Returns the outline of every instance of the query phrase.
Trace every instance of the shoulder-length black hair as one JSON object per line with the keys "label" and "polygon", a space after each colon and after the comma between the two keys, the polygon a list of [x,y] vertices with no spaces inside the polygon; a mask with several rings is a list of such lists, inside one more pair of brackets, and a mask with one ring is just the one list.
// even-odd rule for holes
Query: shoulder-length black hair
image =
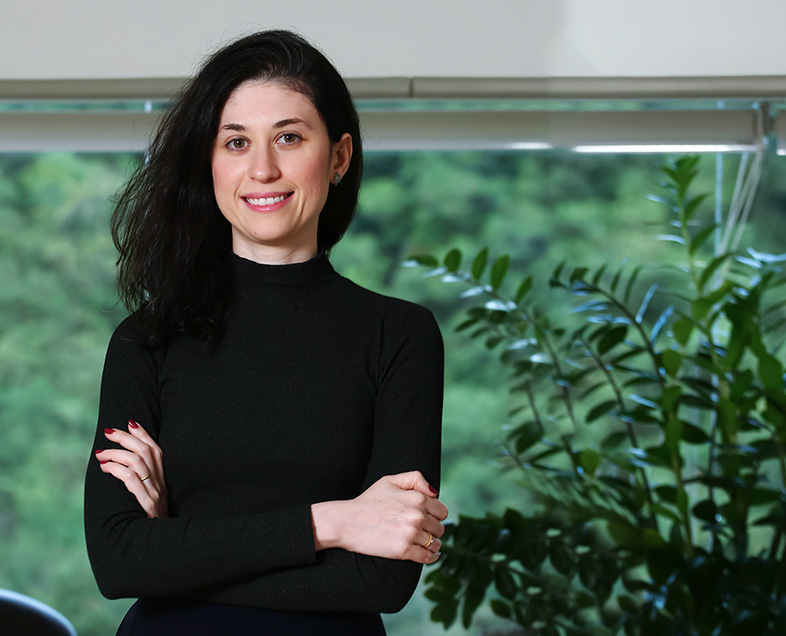
{"label": "shoulder-length black hair", "polygon": [[357,111],[342,77],[324,55],[300,36],[288,31],[270,30],[243,37],[212,54],[174,100],[161,119],[144,162],[121,191],[111,221],[112,235],[118,251],[118,284],[121,298],[131,312],[137,312],[140,338],[149,345],[161,341],[172,327],[215,343],[221,339],[225,317],[232,300],[230,269],[231,227],[216,205],[210,161],[222,109],[235,88],[250,80],[277,82],[308,96],[324,120],[330,140],[337,143],[344,133],[352,135],[353,151],[350,164],[339,186],[331,186],[318,221],[318,251],[327,253],[343,235],[355,214],[362,171],[362,148]]}

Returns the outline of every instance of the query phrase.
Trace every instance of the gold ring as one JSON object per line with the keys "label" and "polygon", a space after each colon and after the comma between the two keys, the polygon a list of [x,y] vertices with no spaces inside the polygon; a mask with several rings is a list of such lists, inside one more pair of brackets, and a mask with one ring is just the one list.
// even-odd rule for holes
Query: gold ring
{"label": "gold ring", "polygon": [[147,480],[150,476],[150,474],[146,475],[146,476],[141,478],[141,481],[143,481]]}
{"label": "gold ring", "polygon": [[429,531],[428,535],[428,539],[427,541],[423,546],[424,548],[428,548],[433,542],[433,537],[431,533]]}

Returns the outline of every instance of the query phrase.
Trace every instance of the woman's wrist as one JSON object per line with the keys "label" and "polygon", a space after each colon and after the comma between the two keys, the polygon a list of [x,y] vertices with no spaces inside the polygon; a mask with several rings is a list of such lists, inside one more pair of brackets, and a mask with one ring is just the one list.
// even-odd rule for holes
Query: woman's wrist
{"label": "woman's wrist", "polygon": [[343,526],[342,521],[343,516],[348,514],[347,506],[349,502],[343,501],[327,501],[311,505],[312,522],[315,547],[317,551],[330,548],[339,548],[344,547],[343,542],[342,530]]}

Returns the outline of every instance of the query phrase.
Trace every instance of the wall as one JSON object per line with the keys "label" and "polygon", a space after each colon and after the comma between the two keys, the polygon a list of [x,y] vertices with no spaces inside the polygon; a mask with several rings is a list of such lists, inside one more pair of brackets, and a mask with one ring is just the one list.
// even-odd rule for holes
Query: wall
{"label": "wall", "polygon": [[697,77],[786,75],[786,45],[781,31],[786,19],[786,3],[775,0],[667,0],[652,2],[619,0],[398,0],[389,3],[366,0],[286,0],[222,0],[205,4],[173,0],[136,0],[132,2],[89,0],[68,3],[55,0],[4,0],[12,9],[4,9],[0,27],[0,80],[179,78],[191,73],[203,54],[235,35],[264,27],[295,27],[322,47],[349,78],[474,77],[556,78],[573,77]]}

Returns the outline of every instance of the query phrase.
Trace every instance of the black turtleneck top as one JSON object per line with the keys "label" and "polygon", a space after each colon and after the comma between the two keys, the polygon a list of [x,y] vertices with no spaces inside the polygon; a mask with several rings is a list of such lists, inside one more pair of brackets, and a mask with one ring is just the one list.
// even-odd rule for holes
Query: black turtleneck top
{"label": "black turtleneck top", "polygon": [[110,342],[105,362],[94,450],[113,446],[104,436],[104,428],[125,428],[131,418],[146,428],[163,449],[170,518],[149,520],[120,480],[102,472],[92,455],[86,477],[85,523],[88,552],[100,590],[106,597],[187,598],[293,612],[393,612],[404,606],[417,584],[421,567],[412,562],[366,556],[339,549],[315,551],[310,506],[317,502],[354,498],[382,476],[419,469],[433,486],[438,486],[443,372],[443,344],[432,314],[422,307],[365,290],[337,274],[325,256],[292,265],[261,265],[233,255],[234,302],[219,349],[181,333],[173,334],[164,345],[150,349],[136,343],[133,314],[119,325]]}

